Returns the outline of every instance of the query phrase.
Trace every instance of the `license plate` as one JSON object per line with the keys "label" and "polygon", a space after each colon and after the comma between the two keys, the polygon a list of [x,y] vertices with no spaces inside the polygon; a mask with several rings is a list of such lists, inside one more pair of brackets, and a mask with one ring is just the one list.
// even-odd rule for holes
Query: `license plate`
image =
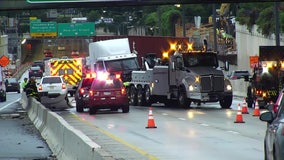
{"label": "license plate", "polygon": [[49,88],[53,90],[54,88],[54,86],[49,86]]}
{"label": "license plate", "polygon": [[110,92],[104,92],[104,95],[110,95],[112,93]]}

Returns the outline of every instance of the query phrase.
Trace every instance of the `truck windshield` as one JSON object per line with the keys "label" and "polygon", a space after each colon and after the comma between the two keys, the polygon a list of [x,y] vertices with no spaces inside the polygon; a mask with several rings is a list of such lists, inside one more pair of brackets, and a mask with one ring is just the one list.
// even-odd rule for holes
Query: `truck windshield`
{"label": "truck windshield", "polygon": [[187,67],[206,66],[218,67],[218,63],[217,56],[213,53],[190,53],[188,54],[183,54],[184,66]]}
{"label": "truck windshield", "polygon": [[136,59],[137,58],[130,58],[128,59],[124,59],[109,61],[105,61],[105,65],[108,71],[111,72],[117,71],[130,70],[138,70],[139,66],[138,68],[138,63]]}

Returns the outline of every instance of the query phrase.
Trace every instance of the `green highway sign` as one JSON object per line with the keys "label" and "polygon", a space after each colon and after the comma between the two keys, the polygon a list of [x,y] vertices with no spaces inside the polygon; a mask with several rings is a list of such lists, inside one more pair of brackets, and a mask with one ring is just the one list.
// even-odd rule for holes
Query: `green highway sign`
{"label": "green highway sign", "polygon": [[52,37],[57,36],[57,23],[55,22],[46,22],[34,21],[30,21],[30,33],[33,38],[33,36],[40,37],[46,37],[44,36]]}
{"label": "green highway sign", "polygon": [[88,22],[84,23],[58,23],[58,37],[75,36],[94,36],[95,34],[95,23],[91,22]]}

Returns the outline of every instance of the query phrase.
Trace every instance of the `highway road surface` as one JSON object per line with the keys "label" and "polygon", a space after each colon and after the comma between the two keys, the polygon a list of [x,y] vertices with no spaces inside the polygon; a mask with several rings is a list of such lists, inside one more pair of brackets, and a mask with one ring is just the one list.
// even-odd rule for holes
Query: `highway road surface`
{"label": "highway road surface", "polygon": [[221,109],[218,103],[210,103],[197,106],[193,104],[191,109],[184,109],[173,106],[153,105],[152,110],[155,124],[157,128],[146,129],[148,122],[149,114],[149,107],[137,106],[131,106],[129,113],[115,112],[111,112],[104,110],[94,115],[89,115],[87,108],[84,113],[77,113],[74,108],[64,111],[58,112],[67,122],[84,133],[103,148],[115,159],[138,159],[185,160],[191,159],[194,160],[251,160],[257,160],[264,159],[263,143],[265,132],[266,123],[260,121],[258,116],[252,116],[253,109],[249,109],[250,114],[243,114],[242,116],[244,123],[235,123],[237,112],[238,104],[242,105],[243,99],[236,96],[233,101],[232,109]]}
{"label": "highway road surface", "polygon": [[42,139],[40,134],[28,117],[26,112],[23,109],[19,101],[21,94],[14,92],[8,92],[7,95],[7,102],[0,102],[0,129],[1,127],[0,134],[0,160],[56,160],[56,157],[53,155],[46,142]]}

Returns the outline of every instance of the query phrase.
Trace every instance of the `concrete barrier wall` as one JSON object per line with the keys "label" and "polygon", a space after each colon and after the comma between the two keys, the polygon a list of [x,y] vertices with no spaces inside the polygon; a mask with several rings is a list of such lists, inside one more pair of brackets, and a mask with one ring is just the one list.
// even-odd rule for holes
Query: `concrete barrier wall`
{"label": "concrete barrier wall", "polygon": [[[53,112],[46,108],[40,103],[33,98],[27,98],[23,92],[22,97],[20,101],[24,109],[26,109],[28,113],[30,119],[34,124],[48,144],[50,148],[58,160],[80,160],[78,159],[87,160],[101,160],[105,159],[104,152],[99,145],[92,141],[92,140],[79,130],[76,129],[70,125],[61,117],[57,113]],[[111,160],[112,158],[108,156],[107,159]]]}

